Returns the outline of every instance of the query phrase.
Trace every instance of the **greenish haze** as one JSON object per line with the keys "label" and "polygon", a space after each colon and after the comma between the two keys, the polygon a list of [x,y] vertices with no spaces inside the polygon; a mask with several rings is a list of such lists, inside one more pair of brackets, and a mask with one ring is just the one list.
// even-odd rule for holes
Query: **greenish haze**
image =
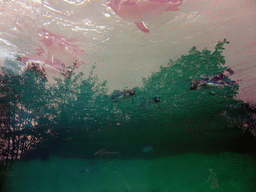
{"label": "greenish haze", "polygon": [[[250,121],[250,129],[255,129],[255,120],[251,121],[255,111],[242,101],[234,99],[239,89],[239,85],[219,87],[205,87],[195,90],[189,90],[193,80],[200,80],[204,77],[223,72],[229,67],[225,65],[224,46],[229,43],[225,38],[222,42],[218,42],[213,52],[207,49],[200,51],[194,46],[188,53],[175,61],[170,60],[167,67],[162,67],[148,78],[143,78],[143,87],[135,87],[136,95],[117,102],[111,101],[111,95],[107,95],[107,82],[100,82],[93,73],[94,66],[88,78],[82,73],[72,73],[70,78],[57,79],[54,85],[50,84],[38,74],[28,71],[21,76],[10,76],[6,75],[0,77],[1,131],[3,138],[0,143],[3,148],[1,156],[1,185],[7,179],[6,189],[13,191],[91,191],[99,192],[116,191],[164,192],[177,191],[207,191],[211,190],[222,191],[251,191],[254,180],[255,170],[253,166],[255,159],[249,154],[255,144],[255,138],[249,139],[251,135],[243,127],[245,121]],[[160,102],[156,103],[147,101],[155,97],[160,97]],[[92,172],[82,171],[86,168],[95,168]],[[89,159],[94,159],[96,165],[91,165]],[[107,154],[96,154],[102,150]],[[13,161],[21,157],[22,161]],[[231,81],[228,77],[224,81]],[[17,164],[11,169],[14,162]]]}
{"label": "greenish haze", "polygon": [[[55,84],[51,85],[39,75],[29,71],[21,76],[1,76],[1,80],[2,84],[1,89],[1,102],[5,111],[5,115],[1,117],[5,122],[6,129],[13,128],[16,130],[23,128],[22,133],[31,134],[43,141],[58,143],[68,140],[73,147],[79,148],[83,143],[85,138],[90,139],[102,138],[102,143],[111,138],[119,138],[122,142],[131,138],[147,138],[154,135],[183,134],[190,134],[203,133],[206,131],[215,131],[226,129],[234,126],[234,123],[240,122],[249,118],[245,110],[242,106],[243,102],[233,99],[239,88],[238,84],[232,87],[214,88],[206,87],[202,89],[189,91],[190,83],[194,80],[199,80],[204,76],[208,76],[212,74],[217,74],[226,70],[227,66],[224,67],[225,61],[223,54],[225,44],[230,44],[225,38],[222,42],[218,42],[213,52],[206,48],[200,51],[193,47],[188,53],[175,61],[170,60],[167,67],[161,67],[159,71],[154,73],[148,78],[143,78],[143,87],[135,87],[136,95],[116,103],[111,101],[107,93],[106,81],[101,83],[98,81],[97,76],[93,75],[94,67],[87,78],[83,73],[73,73],[70,78],[61,79],[57,79]],[[141,107],[141,103],[153,97],[160,97],[160,101],[158,104],[152,103]],[[231,80],[227,77],[226,81]],[[215,95],[211,94],[213,91]]]}

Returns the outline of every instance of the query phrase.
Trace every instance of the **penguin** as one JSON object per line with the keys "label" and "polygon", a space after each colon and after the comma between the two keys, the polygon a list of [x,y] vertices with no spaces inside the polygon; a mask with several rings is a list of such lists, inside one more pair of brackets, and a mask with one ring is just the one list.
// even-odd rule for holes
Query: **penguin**
{"label": "penguin", "polygon": [[135,90],[131,89],[129,90],[120,91],[116,90],[114,91],[112,96],[109,98],[114,102],[118,102],[126,98],[128,98],[134,96],[136,94]]}

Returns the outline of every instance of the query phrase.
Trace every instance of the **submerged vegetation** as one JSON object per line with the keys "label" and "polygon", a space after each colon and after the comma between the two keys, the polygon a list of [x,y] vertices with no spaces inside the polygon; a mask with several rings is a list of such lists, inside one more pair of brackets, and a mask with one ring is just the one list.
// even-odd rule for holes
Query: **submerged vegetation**
{"label": "submerged vegetation", "polygon": [[[255,127],[255,110],[249,112],[243,102],[234,99],[239,87],[236,83],[234,86],[217,88],[206,87],[202,89],[189,91],[190,83],[203,77],[220,73],[226,70],[225,59],[223,55],[224,45],[229,43],[225,38],[222,42],[218,42],[213,52],[207,49],[200,51],[194,47],[190,50],[188,55],[184,55],[176,61],[170,60],[168,67],[161,67],[159,72],[154,73],[147,79],[143,79],[143,86],[134,88],[136,94],[133,98],[133,103],[130,98],[114,104],[107,94],[106,82],[100,83],[93,72],[86,78],[83,73],[72,73],[70,78],[56,79],[55,85],[50,85],[41,76],[29,71],[20,76],[11,76],[5,75],[0,77],[1,125],[1,161],[3,166],[11,166],[13,160],[18,159],[32,149],[39,147],[41,142],[48,143],[57,139],[64,141],[69,141],[75,138],[78,142],[83,138],[94,138],[101,137],[105,134],[115,137],[119,137],[119,127],[130,136],[150,134],[169,134],[173,131],[181,130],[185,133],[201,132],[207,126],[216,129],[232,125],[244,127],[244,121],[248,124],[250,131]],[[145,101],[153,101],[152,98],[158,98],[159,102],[149,102],[145,104]]]}

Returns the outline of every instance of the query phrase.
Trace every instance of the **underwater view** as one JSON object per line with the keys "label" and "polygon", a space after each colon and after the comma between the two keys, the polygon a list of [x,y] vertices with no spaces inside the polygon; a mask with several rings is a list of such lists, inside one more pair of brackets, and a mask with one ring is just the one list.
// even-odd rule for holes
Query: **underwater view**
{"label": "underwater view", "polygon": [[234,0],[65,0],[0,0],[0,120],[1,124],[0,141],[0,191],[9,192],[156,192],[206,192],[210,191],[233,192],[254,192],[256,185],[256,88],[256,45],[255,33],[256,27],[256,3],[252,0],[242,1]]}

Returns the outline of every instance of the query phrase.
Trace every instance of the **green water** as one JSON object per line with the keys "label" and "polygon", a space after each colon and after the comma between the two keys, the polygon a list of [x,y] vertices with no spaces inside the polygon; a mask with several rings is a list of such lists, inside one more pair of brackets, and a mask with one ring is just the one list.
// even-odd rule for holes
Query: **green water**
{"label": "green water", "polygon": [[[110,192],[121,191],[143,192],[160,191],[164,192],[173,191],[201,191],[205,192],[210,191],[252,191],[255,183],[253,181],[255,177],[255,167],[252,163],[254,162],[253,158],[247,155],[236,154],[232,153],[220,153],[213,155],[203,155],[190,153],[179,155],[175,155],[168,157],[148,160],[136,159],[121,159],[117,158],[110,160],[97,160],[98,165],[89,166],[90,160],[74,158],[62,158],[52,157],[46,162],[37,160],[22,162],[14,164],[13,171],[6,184],[8,186],[6,191],[80,191]],[[79,171],[87,167],[91,167],[96,171],[80,173]],[[209,170],[213,170],[211,173]]]}
{"label": "green water", "polygon": [[[27,72],[23,76],[9,77],[1,77],[1,102],[4,115],[2,114],[4,142],[9,143],[9,149],[14,144],[15,150],[4,151],[2,156],[3,162],[7,162],[8,171],[4,175],[5,180],[4,191],[64,191],[125,192],[129,191],[136,192],[203,191],[251,191],[255,185],[255,150],[251,147],[256,144],[254,137],[241,129],[241,122],[248,120],[251,116],[246,110],[243,102],[234,99],[239,89],[239,85],[217,88],[206,87],[196,90],[189,90],[191,81],[213,74],[217,74],[226,70],[225,59],[223,55],[224,45],[229,42],[225,40],[218,43],[213,52],[206,49],[200,51],[193,47],[188,53],[175,61],[170,60],[168,67],[162,67],[148,78],[143,80],[143,86],[134,88],[136,95],[118,102],[112,102],[107,94],[106,82],[100,83],[92,72],[90,76],[86,77],[81,73],[73,74],[70,79],[56,79],[56,85],[51,85],[35,73]],[[141,108],[141,104],[145,101],[154,97],[160,97],[160,103],[151,103]],[[108,153],[98,155],[94,153],[104,148]],[[143,152],[143,146],[153,146],[148,152]],[[87,172],[79,172],[88,168],[94,170]],[[6,158],[8,152],[14,159]],[[15,160],[18,156],[22,160]],[[96,164],[90,166],[91,161]]]}

